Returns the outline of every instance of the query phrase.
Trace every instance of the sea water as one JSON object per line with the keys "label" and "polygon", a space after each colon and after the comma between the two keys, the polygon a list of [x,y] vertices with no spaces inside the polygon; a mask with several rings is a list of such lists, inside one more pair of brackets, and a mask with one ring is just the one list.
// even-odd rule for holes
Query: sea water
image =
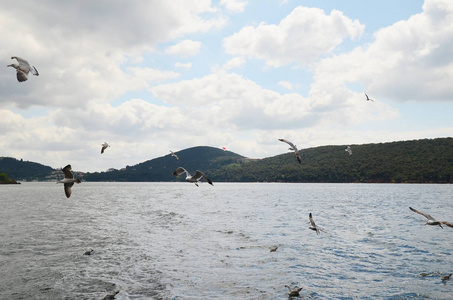
{"label": "sea water", "polygon": [[[425,226],[426,218],[409,210],[409,206],[430,214],[437,219],[453,222],[453,185],[393,184],[294,184],[272,183],[202,183],[199,188],[190,183],[83,183],[74,185],[71,198],[66,199],[62,184],[26,182],[19,185],[0,185],[0,299],[100,299],[114,291],[119,291],[115,299],[289,299],[286,285],[303,287],[299,297],[308,299],[453,299],[453,280],[442,282],[439,275],[453,273],[453,227]],[[309,229],[308,215],[311,211],[318,226],[325,230],[319,234]],[[269,251],[272,246],[277,246],[277,252]],[[92,248],[92,256],[83,254]]]}

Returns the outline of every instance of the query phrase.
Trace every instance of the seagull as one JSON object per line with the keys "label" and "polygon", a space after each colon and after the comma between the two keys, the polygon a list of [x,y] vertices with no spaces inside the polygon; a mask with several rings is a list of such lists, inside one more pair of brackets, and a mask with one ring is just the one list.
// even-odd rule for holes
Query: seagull
{"label": "seagull", "polygon": [[179,158],[172,150],[168,150],[171,152],[171,156],[175,157],[178,161],[179,159]]}
{"label": "seagull", "polygon": [[278,246],[272,246],[268,249],[270,249],[270,252],[276,252],[278,248]]}
{"label": "seagull", "polygon": [[450,223],[445,221],[438,221],[433,218],[433,217],[428,214],[423,213],[411,207],[409,207],[412,211],[417,213],[427,218],[428,219],[427,223],[424,224],[427,225],[438,225],[443,229],[442,225],[440,224],[443,224],[453,228],[453,224]]}
{"label": "seagull", "polygon": [[294,297],[299,296],[299,292],[303,289],[297,286],[296,285],[294,289],[291,289],[291,287],[287,285],[284,286],[287,287],[289,292],[288,294],[290,297]]}
{"label": "seagull", "polygon": [[26,60],[16,56],[14,56],[10,58],[12,59],[16,59],[17,60],[19,64],[11,64],[6,66],[8,67],[12,67],[16,69],[17,76],[17,80],[20,82],[25,82],[28,78],[28,73],[31,72],[31,73],[36,76],[40,76],[36,68],[31,66],[30,65]]}
{"label": "seagull", "polygon": [[350,146],[346,146],[348,147],[344,150],[346,151],[350,154],[348,155],[352,155],[352,150]]}
{"label": "seagull", "polygon": [[316,231],[316,232],[318,235],[320,231],[324,231],[316,225],[312,217],[312,215],[313,214],[309,213],[309,218],[311,225],[309,228],[310,229]]}
{"label": "seagull", "polygon": [[103,154],[106,148],[110,147],[110,145],[106,142],[105,142],[100,146],[102,146],[101,150],[101,154]]}
{"label": "seagull", "polygon": [[297,145],[295,145],[289,141],[288,141],[284,139],[278,139],[279,141],[284,142],[290,145],[289,151],[290,150],[296,151],[295,152],[296,157],[300,164],[302,163],[301,161],[301,157],[299,153],[299,151],[296,146]]}
{"label": "seagull", "polygon": [[85,252],[84,251],[84,255],[91,255],[94,250],[92,249],[90,250],[89,250]]}
{"label": "seagull", "polygon": [[68,165],[62,169],[63,173],[65,174],[65,178],[61,180],[57,181],[57,183],[64,183],[64,190],[67,198],[69,198],[71,195],[71,189],[74,184],[74,182],[79,183],[81,183],[80,179],[74,179],[74,177],[71,171],[72,170],[71,165]]}
{"label": "seagull", "polygon": [[193,176],[186,170],[182,167],[178,167],[173,173],[174,176],[178,176],[182,174],[182,173],[186,173],[186,179],[184,179],[188,182],[193,182],[198,188],[198,182],[203,178],[211,185],[213,185],[212,181],[202,172],[198,170],[196,172]]}
{"label": "seagull", "polygon": [[110,294],[108,294],[101,299],[103,300],[111,300],[115,299],[115,297],[119,292],[120,291],[116,291]]}
{"label": "seagull", "polygon": [[448,274],[450,275],[441,275],[441,280],[444,281],[451,279],[450,278],[453,274]]}
{"label": "seagull", "polygon": [[369,101],[375,102],[373,99],[369,98],[367,94],[365,92],[366,98],[366,100]]}

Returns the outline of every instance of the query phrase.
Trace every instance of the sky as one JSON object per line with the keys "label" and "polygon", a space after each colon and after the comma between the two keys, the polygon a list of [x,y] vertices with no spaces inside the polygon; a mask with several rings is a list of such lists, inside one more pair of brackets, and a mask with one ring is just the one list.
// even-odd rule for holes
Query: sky
{"label": "sky", "polygon": [[[96,1],[18,0],[4,2],[0,11],[0,57],[4,64],[0,72],[0,155],[36,162],[56,168],[70,164],[75,171],[91,172],[130,166],[188,148],[198,146],[221,147],[250,158],[264,158],[288,152],[287,145],[279,142],[279,138],[290,140],[301,149],[327,145],[350,145],[453,136],[453,1],[447,0],[348,0],[250,0]],[[14,62],[12,56],[22,57],[39,70],[39,76],[30,75],[27,82],[18,83],[14,69],[5,66]],[[101,156],[100,151],[103,141],[112,145]],[[366,101],[365,92],[375,101]]]}

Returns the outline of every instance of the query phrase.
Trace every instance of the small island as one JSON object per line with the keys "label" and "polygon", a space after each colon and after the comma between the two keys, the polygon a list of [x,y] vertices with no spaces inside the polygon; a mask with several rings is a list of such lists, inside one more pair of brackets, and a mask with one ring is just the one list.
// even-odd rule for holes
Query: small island
{"label": "small island", "polygon": [[16,181],[16,180],[9,178],[7,174],[3,173],[0,173],[0,184],[19,184],[21,183]]}

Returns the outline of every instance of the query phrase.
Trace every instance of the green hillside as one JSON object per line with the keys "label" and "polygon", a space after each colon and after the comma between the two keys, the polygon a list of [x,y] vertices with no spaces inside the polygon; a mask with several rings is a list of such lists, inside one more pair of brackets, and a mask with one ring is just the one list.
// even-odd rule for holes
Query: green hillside
{"label": "green hillside", "polygon": [[217,148],[202,146],[184,149],[176,153],[180,159],[178,160],[169,154],[165,156],[150,160],[144,162],[133,166],[128,166],[123,170],[118,170],[106,172],[85,173],[84,180],[91,181],[133,181],[137,182],[160,181],[167,181],[184,180],[185,176],[182,178],[176,178],[172,174],[175,169],[181,166],[191,173],[193,173],[197,170],[203,171],[220,169],[228,165],[235,164],[244,157],[229,151],[224,151]]}
{"label": "green hillside", "polygon": [[301,150],[302,164],[298,163],[293,152],[237,165],[227,166],[220,170],[210,170],[212,180],[223,181],[262,181],[303,182],[385,182],[442,183],[453,183],[453,138],[441,138],[387,143],[356,145],[351,145],[353,155],[349,155],[345,150],[346,146],[325,146]]}
{"label": "green hillside", "polygon": [[38,163],[20,160],[14,158],[8,157],[0,157],[0,172],[8,174],[12,178],[19,180],[25,180],[29,181],[36,180],[43,180],[47,176],[51,174],[53,170],[51,167],[43,165]]}
{"label": "green hillside", "polygon": [[3,173],[0,173],[0,184],[20,184],[13,179],[9,178],[7,174]]}

